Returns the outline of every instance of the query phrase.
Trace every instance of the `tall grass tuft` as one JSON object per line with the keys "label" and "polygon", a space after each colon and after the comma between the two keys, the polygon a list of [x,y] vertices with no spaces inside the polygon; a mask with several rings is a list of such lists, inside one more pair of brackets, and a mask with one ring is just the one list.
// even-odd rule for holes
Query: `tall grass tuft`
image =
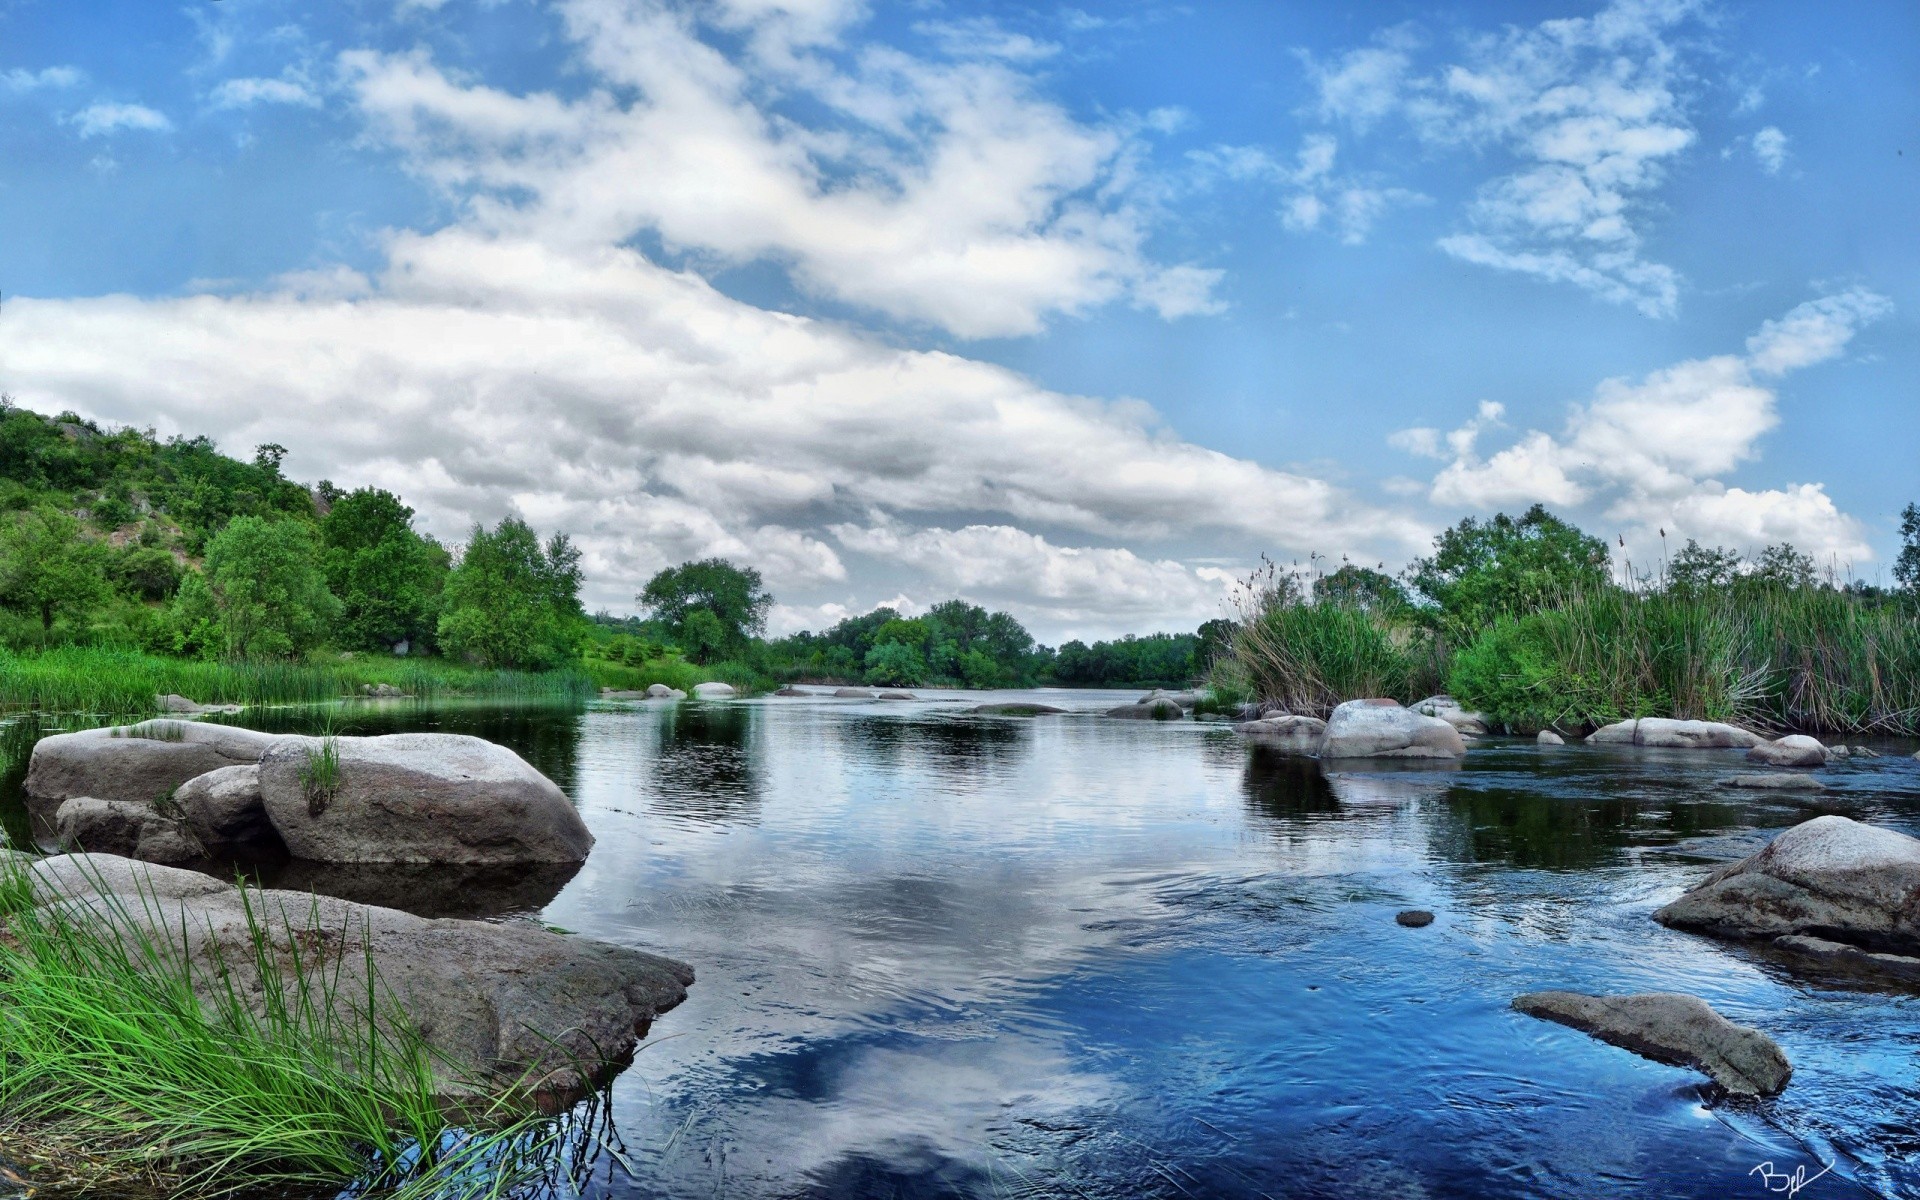
{"label": "tall grass tuft", "polygon": [[1249,591],[1227,649],[1214,664],[1211,681],[1223,694],[1248,695],[1296,714],[1324,716],[1344,700],[1385,696],[1408,703],[1439,691],[1442,675],[1440,649],[1435,637],[1412,621],[1410,612],[1337,599],[1304,600],[1292,587],[1266,587]]}
{"label": "tall grass tuft", "polygon": [[[16,856],[0,870],[0,1125],[16,1148],[46,1137],[80,1149],[96,1184],[139,1182],[177,1196],[213,1196],[266,1187],[339,1188],[409,1200],[497,1197],[545,1177],[576,1148],[569,1120],[482,1110],[456,1125],[435,1082],[447,1069],[396,1007],[375,994],[370,953],[363,984],[352,983],[319,952],[318,917],[265,913],[254,894],[245,911],[250,950],[200,977],[174,938],[181,926],[158,895],[88,897],[87,921],[74,920],[80,901],[36,905],[31,870]],[[354,986],[353,1003],[335,1004],[342,986]]]}

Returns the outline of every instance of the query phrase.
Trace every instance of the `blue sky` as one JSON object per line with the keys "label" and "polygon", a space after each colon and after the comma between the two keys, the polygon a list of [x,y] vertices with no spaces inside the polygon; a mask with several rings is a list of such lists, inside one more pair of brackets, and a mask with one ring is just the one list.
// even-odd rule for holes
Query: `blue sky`
{"label": "blue sky", "polygon": [[278,440],[296,476],[394,488],[445,538],[512,510],[575,535],[587,552],[590,602],[624,610],[648,574],[682,558],[719,553],[763,568],[791,629],[894,600],[910,608],[954,594],[1013,609],[1047,638],[1193,626],[1264,553],[1402,563],[1459,516],[1548,502],[1647,565],[1684,536],[1747,550],[1785,539],[1867,579],[1884,576],[1899,508],[1919,496],[1920,8],[1693,3],[1045,5],[775,0],[291,4],[248,0],[163,5],[0,0],[0,387],[30,407],[216,437],[230,453]]}

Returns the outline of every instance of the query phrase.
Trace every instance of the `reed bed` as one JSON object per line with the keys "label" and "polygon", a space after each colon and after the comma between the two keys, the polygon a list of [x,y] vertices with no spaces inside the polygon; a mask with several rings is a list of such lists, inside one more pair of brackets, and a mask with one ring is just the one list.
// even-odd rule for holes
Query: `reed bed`
{"label": "reed bed", "polygon": [[1350,602],[1331,600],[1308,601],[1276,590],[1263,595],[1242,612],[1228,649],[1214,665],[1212,683],[1224,694],[1245,695],[1283,707],[1287,712],[1324,717],[1345,699],[1387,696],[1407,703],[1439,692],[1442,678],[1440,650],[1436,639],[1402,612],[1388,612]]}
{"label": "reed bed", "polygon": [[323,703],[358,693],[362,686],[386,683],[422,700],[458,696],[533,702],[586,699],[597,690],[593,678],[580,669],[538,673],[482,670],[442,660],[363,658],[310,662],[227,662],[166,658],[120,648],[69,646],[34,652],[0,652],[0,708],[34,708],[72,712],[141,713],[153,711],[156,695],[176,693],[204,704],[284,704]]}
{"label": "reed bed", "polygon": [[356,991],[356,1005],[335,1005],[341,972],[303,951],[299,913],[271,918],[254,901],[246,914],[252,948],[199,980],[184,955],[152,930],[167,927],[159,897],[96,902],[85,924],[59,906],[36,906],[25,859],[15,857],[0,870],[0,1128],[16,1161],[49,1167],[48,1191],[80,1194],[149,1192],[177,1197],[210,1197],[263,1191],[381,1196],[399,1200],[475,1200],[537,1191],[584,1157],[582,1136],[599,1132],[596,1118],[520,1116],[504,1109],[469,1113],[456,1125],[434,1079],[442,1064],[396,1007]]}

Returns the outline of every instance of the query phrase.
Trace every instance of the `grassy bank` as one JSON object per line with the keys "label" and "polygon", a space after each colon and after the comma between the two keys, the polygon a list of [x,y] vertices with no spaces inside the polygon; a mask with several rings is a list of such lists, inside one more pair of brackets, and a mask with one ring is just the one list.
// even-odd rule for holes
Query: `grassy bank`
{"label": "grassy bank", "polygon": [[1832,588],[1765,588],[1635,591],[1612,587],[1572,595],[1555,607],[1501,619],[1453,657],[1447,683],[1455,696],[1517,730],[1590,727],[1629,717],[1658,716],[1730,721],[1768,730],[1800,730],[1817,733],[1920,734],[1920,614],[1904,603],[1870,603]]}
{"label": "grassy bank", "polygon": [[[87,926],[64,919],[59,910],[34,906],[31,876],[17,858],[0,871],[0,1129],[12,1156],[43,1172],[49,1190],[84,1194],[132,1188],[173,1196],[206,1196],[267,1187],[331,1191],[357,1180],[365,1193],[414,1200],[500,1196],[542,1178],[567,1159],[579,1128],[568,1119],[498,1115],[455,1126],[435,1093],[432,1052],[399,1014],[378,1022],[332,1002],[337,979],[324,962],[301,958],[301,945],[324,944],[298,928],[270,929],[262,913],[249,913],[252,961],[226,963],[207,1003],[196,997],[193,970],[173,947],[156,939],[142,913],[102,902]],[[251,1006],[244,999],[257,981],[265,988]],[[262,964],[291,964],[285,973]]]}
{"label": "grassy bank", "polygon": [[483,670],[440,659],[399,659],[386,656],[319,657],[303,662],[218,662],[162,657],[128,649],[70,646],[30,652],[0,651],[0,708],[34,708],[105,713],[151,712],[156,694],[178,693],[201,703],[273,704],[325,702],[358,692],[365,685],[389,684],[422,699],[451,696],[538,700],[586,698],[598,690],[594,679],[582,669],[538,673]]}
{"label": "grassy bank", "polygon": [[589,657],[583,661],[583,669],[596,688],[605,687],[621,690],[643,690],[650,685],[657,683],[689,692],[698,683],[714,681],[730,683],[744,694],[768,690],[778,685],[747,664],[732,662],[721,662],[703,666],[689,663],[676,655],[666,655],[634,664],[630,664]]}

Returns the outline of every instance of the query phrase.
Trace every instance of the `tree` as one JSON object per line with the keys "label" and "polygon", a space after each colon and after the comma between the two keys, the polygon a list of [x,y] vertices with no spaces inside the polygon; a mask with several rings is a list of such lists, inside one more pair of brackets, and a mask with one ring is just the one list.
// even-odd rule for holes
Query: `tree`
{"label": "tree", "polygon": [[328,590],[320,564],[320,541],[310,525],[296,520],[271,521],[257,516],[236,517],[208,543],[203,571],[184,580],[176,600],[176,623],[184,645],[241,658],[291,657],[319,644],[340,606]]}
{"label": "tree", "polygon": [[1673,556],[1666,570],[1667,586],[1675,591],[1697,591],[1731,587],[1738,577],[1744,560],[1737,552],[1718,547],[1706,548],[1690,537],[1684,547]]}
{"label": "tree", "polygon": [[[743,652],[750,639],[762,634],[773,599],[764,589],[761,574],[754,568],[740,568],[718,557],[681,564],[657,573],[636,597],[665,628],[669,636],[697,663]],[[697,612],[708,614],[714,623],[699,619],[690,633],[688,624]]]}
{"label": "tree", "polygon": [[488,666],[516,668],[556,667],[574,657],[585,634],[586,619],[578,597],[582,578],[578,552],[565,534],[555,534],[543,547],[535,531],[519,517],[507,517],[491,532],[476,523],[462,556],[446,580],[437,635],[445,648]]}
{"label": "tree", "polygon": [[385,490],[365,488],[335,497],[321,524],[324,569],[330,589],[343,605],[336,628],[339,644],[354,648],[386,650],[406,641],[418,649],[436,630],[441,592],[445,586],[449,557],[443,546],[413,530],[413,510]]}
{"label": "tree", "polygon": [[1369,569],[1346,561],[1339,569],[1313,582],[1314,600],[1341,603],[1384,612],[1402,611],[1411,607],[1405,588],[1382,570]]}
{"label": "tree", "polygon": [[1518,520],[1502,513],[1483,523],[1470,516],[1437,537],[1433,556],[1414,560],[1409,577],[1415,590],[1438,607],[1441,626],[1457,636],[1468,636],[1490,625],[1499,615],[1522,613],[1555,603],[1582,589],[1603,586],[1608,582],[1608,556],[1605,543],[1535,505]]}
{"label": "tree", "polygon": [[890,641],[877,644],[865,655],[866,681],[877,684],[899,686],[918,686],[925,681],[925,665],[921,655],[914,645],[904,641]]}
{"label": "tree", "polygon": [[1908,592],[1920,597],[1920,505],[1910,503],[1902,513],[1900,531],[1903,545],[1893,567],[1894,579]]}
{"label": "tree", "polygon": [[1811,557],[1799,552],[1789,543],[1768,546],[1755,558],[1748,578],[1758,585],[1789,589],[1813,587],[1817,579],[1814,561]]}
{"label": "tree", "polygon": [[79,618],[96,605],[106,593],[106,547],[99,541],[83,534],[79,521],[48,505],[17,514],[0,524],[0,606],[40,619],[43,631],[51,631],[57,617]]}

